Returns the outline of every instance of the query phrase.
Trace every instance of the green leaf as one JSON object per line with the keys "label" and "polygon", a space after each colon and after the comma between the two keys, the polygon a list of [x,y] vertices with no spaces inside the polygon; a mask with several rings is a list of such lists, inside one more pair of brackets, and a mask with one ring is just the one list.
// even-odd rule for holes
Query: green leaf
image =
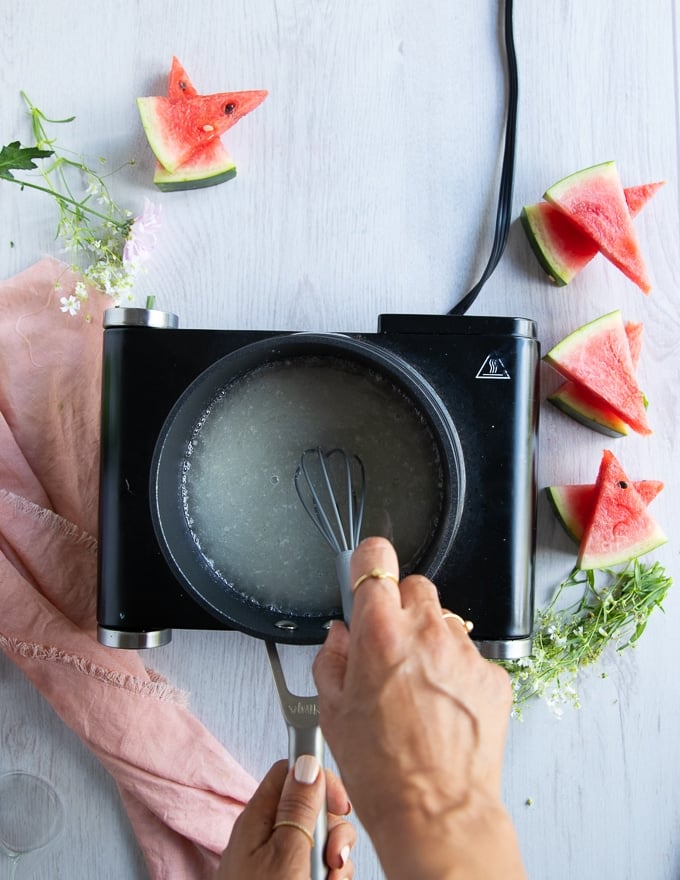
{"label": "green leaf", "polygon": [[38,168],[34,160],[39,159],[47,158],[53,155],[53,151],[49,150],[43,150],[36,147],[22,147],[19,141],[15,141],[3,146],[0,150],[0,178],[11,179],[15,179],[11,171],[22,170],[30,170]]}

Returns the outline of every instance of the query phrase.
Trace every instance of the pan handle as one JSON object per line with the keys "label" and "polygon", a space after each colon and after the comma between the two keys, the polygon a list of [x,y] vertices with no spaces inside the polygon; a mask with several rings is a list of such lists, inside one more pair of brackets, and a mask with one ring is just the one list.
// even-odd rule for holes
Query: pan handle
{"label": "pan handle", "polygon": [[[266,646],[273,675],[281,704],[282,713],[288,729],[289,745],[289,767],[293,766],[297,758],[306,754],[314,755],[322,768],[324,760],[324,741],[318,722],[318,702],[316,697],[303,697],[291,693],[287,687],[276,644],[270,641],[265,641]],[[327,880],[327,869],[324,858],[327,834],[327,811],[322,809],[317,820],[313,835],[314,845],[311,851],[311,865],[310,874],[311,880]]]}

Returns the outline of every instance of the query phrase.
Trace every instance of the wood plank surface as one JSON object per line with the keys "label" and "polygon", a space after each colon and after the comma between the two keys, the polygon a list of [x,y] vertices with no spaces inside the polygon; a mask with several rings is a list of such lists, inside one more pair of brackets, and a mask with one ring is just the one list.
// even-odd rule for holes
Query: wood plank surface
{"label": "wood plank surface", "polygon": [[[445,2],[281,0],[117,3],[5,0],[0,9],[0,142],[31,139],[20,89],[51,117],[77,117],[59,131],[59,142],[113,168],[135,159],[110,179],[115,198],[136,213],[147,196],[163,206],[157,250],[138,286],[139,302],[153,292],[160,307],[179,313],[183,327],[340,331],[373,331],[379,312],[444,313],[472,286],[486,260],[493,230],[506,93],[498,4]],[[593,481],[603,447],[612,444],[632,479],[662,479],[667,486],[653,508],[671,541],[655,555],[678,577],[680,328],[678,183],[679,11],[677,0],[527,0],[516,4],[515,31],[520,73],[518,144],[511,234],[504,258],[471,312],[535,318],[544,351],[576,326],[615,308],[646,327],[640,372],[654,435],[609,442],[543,404],[539,456],[539,485]],[[598,880],[603,877],[675,880],[680,876],[680,695],[676,672],[680,600],[676,587],[634,652],[609,657],[582,682],[582,707],[557,720],[541,705],[530,706],[523,722],[512,722],[507,751],[504,797],[517,826],[532,880]],[[0,655],[0,769],[22,767],[52,778],[68,805],[68,827],[57,845],[26,872],[37,880],[101,878],[141,880],[148,875],[112,780],[5,657]],[[547,186],[573,170],[614,158],[626,186],[665,178],[666,184],[635,222],[655,288],[648,298],[600,256],[566,289],[549,286],[516,220],[522,205],[539,200]],[[191,708],[256,777],[287,750],[286,737],[262,644],[237,633],[176,633],[170,646],[147,653],[146,662],[191,692]],[[224,138],[239,167],[236,180],[204,191],[160,194],[151,185],[154,162],[139,121],[134,97],[163,93],[172,54],[181,58],[200,93],[267,87],[269,98]],[[0,277],[8,278],[47,253],[62,257],[54,237],[57,213],[47,198],[0,181]],[[539,509],[537,600],[543,604],[574,562],[574,550],[542,499]],[[293,687],[310,693],[313,649],[287,649],[284,658]],[[364,832],[354,853],[357,879],[378,880],[383,876]],[[543,396],[558,383],[554,373],[542,368]]]}

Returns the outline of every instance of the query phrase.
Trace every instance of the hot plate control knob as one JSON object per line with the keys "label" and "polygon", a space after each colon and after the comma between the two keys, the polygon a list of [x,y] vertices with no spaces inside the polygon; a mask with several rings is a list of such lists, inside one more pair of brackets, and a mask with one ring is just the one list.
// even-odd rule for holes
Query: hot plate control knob
{"label": "hot plate control knob", "polygon": [[118,307],[105,310],[103,322],[104,328],[123,327],[145,327],[157,329],[176,329],[179,325],[179,320],[176,314],[156,309],[134,308]]}
{"label": "hot plate control knob", "polygon": [[160,647],[168,644],[172,638],[172,629],[150,630],[140,632],[122,631],[99,625],[97,633],[98,642],[107,647],[135,650]]}

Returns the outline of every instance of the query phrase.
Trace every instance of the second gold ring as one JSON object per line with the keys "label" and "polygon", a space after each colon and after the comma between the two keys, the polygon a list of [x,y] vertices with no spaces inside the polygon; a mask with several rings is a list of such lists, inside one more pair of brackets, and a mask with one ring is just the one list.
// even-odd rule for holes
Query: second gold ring
{"label": "second gold ring", "polygon": [[447,609],[442,609],[442,619],[452,619],[459,623],[465,630],[469,634],[473,630],[474,624],[469,620],[465,620],[459,615]]}

